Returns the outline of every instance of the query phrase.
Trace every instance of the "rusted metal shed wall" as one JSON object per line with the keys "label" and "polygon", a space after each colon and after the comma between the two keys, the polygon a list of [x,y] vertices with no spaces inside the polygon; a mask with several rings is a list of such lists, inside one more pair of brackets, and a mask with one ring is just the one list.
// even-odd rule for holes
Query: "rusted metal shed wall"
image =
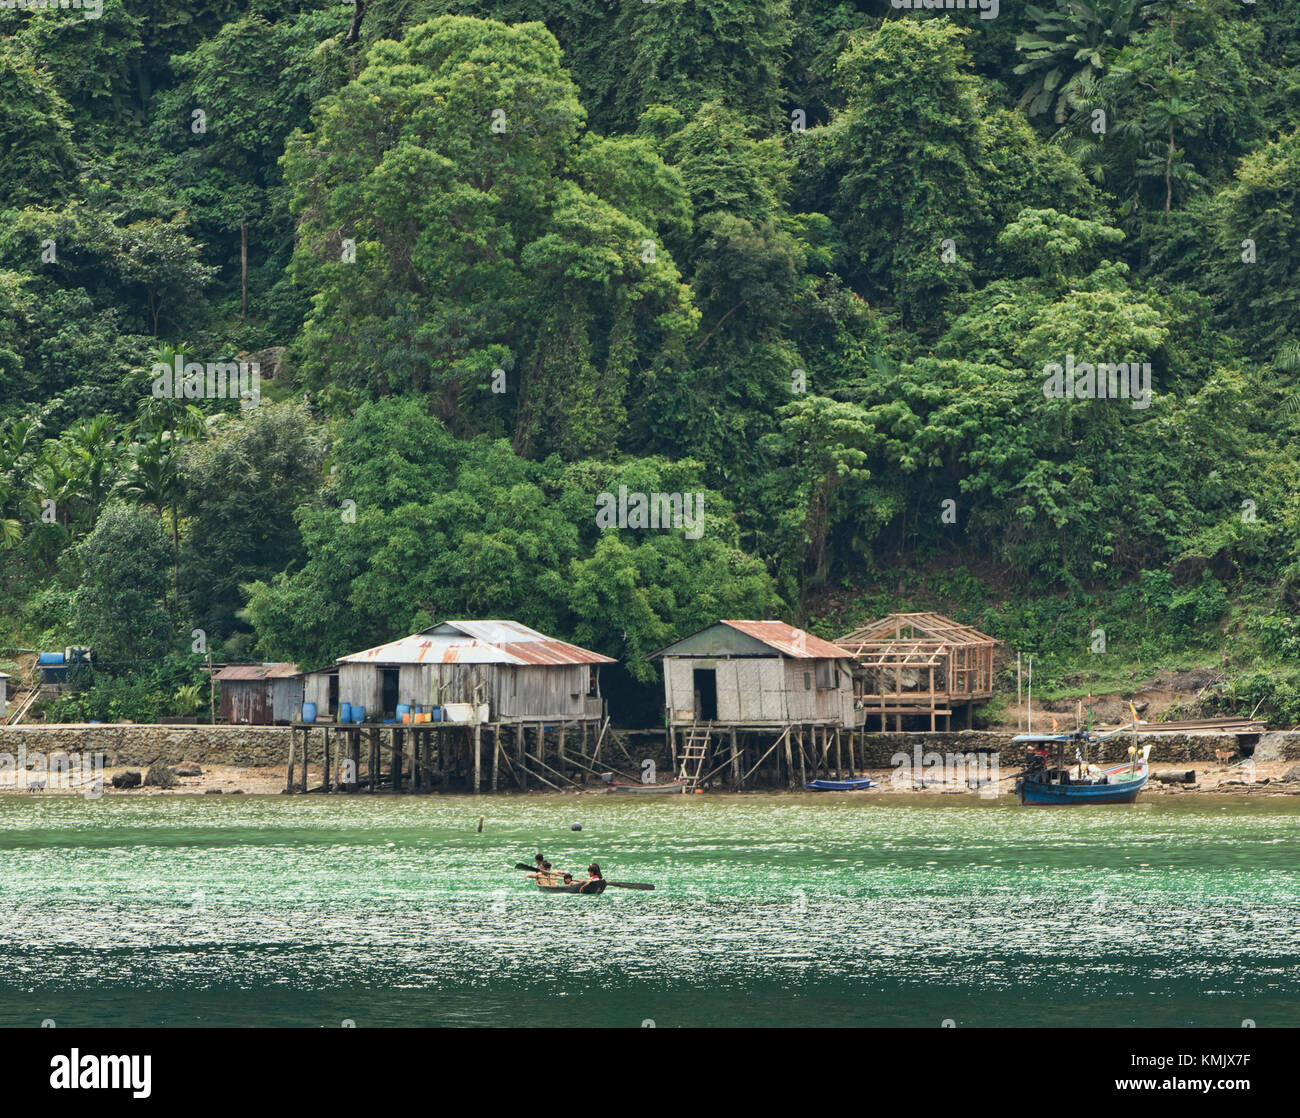
{"label": "rusted metal shed wall", "polygon": [[220,714],[223,721],[235,724],[266,724],[272,721],[271,710],[270,680],[220,680]]}

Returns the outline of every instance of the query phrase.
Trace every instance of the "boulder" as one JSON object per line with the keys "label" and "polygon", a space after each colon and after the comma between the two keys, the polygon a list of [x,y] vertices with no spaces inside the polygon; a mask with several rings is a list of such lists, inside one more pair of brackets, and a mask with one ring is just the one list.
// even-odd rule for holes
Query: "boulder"
{"label": "boulder", "polygon": [[158,762],[154,762],[149,767],[144,779],[144,785],[165,789],[174,787],[177,783],[176,776],[170,768]]}
{"label": "boulder", "polygon": [[123,789],[138,788],[142,782],[142,775],[137,771],[128,771],[116,775],[111,778],[111,783],[114,788]]}

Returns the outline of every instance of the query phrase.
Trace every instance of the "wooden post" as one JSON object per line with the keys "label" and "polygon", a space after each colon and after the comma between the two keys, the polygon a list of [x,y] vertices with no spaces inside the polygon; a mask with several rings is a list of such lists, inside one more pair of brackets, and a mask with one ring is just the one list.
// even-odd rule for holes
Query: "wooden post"
{"label": "wooden post", "polygon": [[524,721],[517,722],[516,733],[516,748],[518,760],[518,779],[523,790],[527,791],[528,781],[525,761],[526,745],[526,733]]}
{"label": "wooden post", "polygon": [[[788,785],[792,790],[794,786],[794,772],[792,746],[793,728],[790,728],[786,735],[785,740],[786,775]],[[799,738],[802,739],[802,733]]]}
{"label": "wooden post", "polygon": [[300,789],[302,793],[307,793],[308,775],[308,760],[310,731],[305,729],[304,734],[302,769],[300,781]]}
{"label": "wooden post", "polygon": [[293,727],[291,733],[288,759],[287,780],[285,792],[289,793],[293,793],[293,782],[295,763],[295,754],[298,729]]}
{"label": "wooden post", "polygon": [[403,734],[402,730],[394,726],[392,733],[391,767],[392,785],[394,792],[400,792],[402,784],[403,754]]}
{"label": "wooden post", "polygon": [[849,775],[851,779],[855,776],[856,769],[855,746],[857,734],[855,729],[851,729],[849,735]]}
{"label": "wooden post", "polygon": [[843,779],[841,743],[841,732],[838,726],[835,730],[836,773],[837,779]]}
{"label": "wooden post", "polygon": [[500,724],[496,724],[493,728],[492,736],[493,744],[493,753],[491,777],[491,790],[494,794],[498,789],[499,766],[501,755],[501,744],[500,740],[501,730]]}
{"label": "wooden post", "polygon": [[331,790],[331,776],[330,771],[331,761],[330,738],[330,729],[327,725],[324,730],[323,759],[323,792],[327,795]]}
{"label": "wooden post", "polygon": [[733,790],[739,790],[741,785],[741,761],[737,746],[737,731],[734,723],[730,728],[730,744],[732,784]]}
{"label": "wooden post", "polygon": [[1017,728],[1022,730],[1023,726],[1022,678],[1022,655],[1018,650],[1017,655]]}
{"label": "wooden post", "polygon": [[558,755],[557,770],[562,776],[566,776],[566,724],[561,720],[558,732]]}
{"label": "wooden post", "polygon": [[349,747],[349,757],[352,779],[347,789],[351,794],[357,792],[359,785],[360,746],[360,731],[348,731]]}
{"label": "wooden post", "polygon": [[418,790],[422,787],[421,772],[421,731],[412,726],[411,735],[411,774],[413,790]]}
{"label": "wooden post", "polygon": [[369,745],[368,771],[369,787],[372,793],[376,792],[378,787],[380,750],[378,729],[373,728],[368,731]]}
{"label": "wooden post", "polygon": [[482,764],[481,749],[481,724],[476,722],[474,728],[473,752],[474,772],[473,790],[476,795],[481,792]]}

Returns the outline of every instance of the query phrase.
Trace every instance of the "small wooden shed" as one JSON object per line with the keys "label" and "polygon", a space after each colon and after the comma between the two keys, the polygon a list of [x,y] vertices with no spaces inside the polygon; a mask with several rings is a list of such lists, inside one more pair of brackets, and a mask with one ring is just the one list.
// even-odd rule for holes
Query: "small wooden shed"
{"label": "small wooden shed", "polygon": [[929,730],[938,729],[938,719],[944,718],[949,729],[954,708],[964,705],[967,727],[971,725],[974,702],[992,697],[995,638],[937,613],[894,613],[840,636],[834,643],[854,657],[854,685],[857,725],[865,726],[868,720],[879,717],[882,733],[887,727],[888,718],[893,715],[896,730],[901,730],[903,717],[921,717],[929,720]]}
{"label": "small wooden shed", "polygon": [[295,663],[265,663],[258,665],[229,665],[216,672],[212,678],[220,684],[220,718],[226,723],[264,725],[287,723],[300,720],[303,697],[303,681]]}
{"label": "small wooden shed", "polygon": [[446,621],[415,634],[338,659],[338,700],[366,708],[366,721],[393,719],[397,705],[445,707],[449,704],[467,704],[472,707],[471,721],[493,723],[550,720],[563,722],[601,719],[604,710],[599,687],[599,665],[616,662],[611,658],[553,638],[513,620]]}
{"label": "small wooden shed", "polygon": [[663,661],[665,700],[670,725],[708,723],[760,728],[795,724],[852,725],[853,710],[849,654],[833,644],[781,621],[723,620],[650,655],[647,659]]}

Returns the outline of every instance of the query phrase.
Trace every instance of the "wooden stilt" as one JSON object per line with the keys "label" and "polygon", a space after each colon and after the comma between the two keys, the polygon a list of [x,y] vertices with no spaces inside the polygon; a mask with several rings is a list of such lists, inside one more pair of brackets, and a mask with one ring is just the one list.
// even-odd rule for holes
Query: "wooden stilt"
{"label": "wooden stilt", "polygon": [[476,795],[481,792],[482,772],[481,739],[481,724],[476,722],[473,731],[474,738],[473,743],[473,765],[474,771],[473,790]]}
{"label": "wooden stilt", "polygon": [[327,795],[331,790],[331,771],[330,729],[327,725],[324,731],[323,754],[323,782],[322,791]]}
{"label": "wooden stilt", "polygon": [[561,722],[558,732],[558,744],[557,748],[558,756],[558,760],[557,769],[560,774],[567,777],[566,766],[566,724]]}
{"label": "wooden stilt", "polygon": [[404,746],[404,732],[395,726],[392,731],[392,746],[391,761],[392,785],[394,792],[400,792],[402,787],[404,760],[403,754]]}
{"label": "wooden stilt", "polygon": [[843,779],[842,757],[841,746],[841,731],[836,727],[834,735],[836,762],[835,770],[836,772],[836,779]]}
{"label": "wooden stilt", "polygon": [[310,732],[305,730],[304,735],[302,770],[300,780],[300,791],[305,794],[308,789],[308,761]]}
{"label": "wooden stilt", "polygon": [[493,727],[492,737],[493,745],[491,780],[491,790],[494,794],[498,789],[499,765],[501,758],[501,729],[499,724]]}
{"label": "wooden stilt", "polygon": [[516,748],[518,760],[518,777],[522,789],[527,792],[528,780],[525,757],[526,751],[526,739],[525,724],[521,721],[517,723],[516,734]]}
{"label": "wooden stilt", "polygon": [[360,747],[360,731],[348,731],[350,772],[351,780],[347,788],[348,793],[356,793],[359,787]]}
{"label": "wooden stilt", "polygon": [[293,780],[295,764],[295,754],[298,730],[296,728],[291,728],[291,732],[287,768],[287,781],[285,790],[288,794],[293,792]]}
{"label": "wooden stilt", "polygon": [[793,790],[794,784],[794,770],[791,738],[794,734],[788,733],[785,739],[786,779],[789,787]]}
{"label": "wooden stilt", "polygon": [[379,731],[371,728],[368,732],[369,743],[368,772],[369,789],[373,794],[378,789],[380,749],[379,744]]}
{"label": "wooden stilt", "polygon": [[421,747],[423,736],[420,730],[413,728],[411,732],[411,777],[413,790],[421,790],[423,783],[421,769],[422,758],[421,753]]}
{"label": "wooden stilt", "polygon": [[737,730],[733,724],[730,728],[730,745],[732,786],[733,790],[739,790],[741,783],[741,760],[737,745]]}

